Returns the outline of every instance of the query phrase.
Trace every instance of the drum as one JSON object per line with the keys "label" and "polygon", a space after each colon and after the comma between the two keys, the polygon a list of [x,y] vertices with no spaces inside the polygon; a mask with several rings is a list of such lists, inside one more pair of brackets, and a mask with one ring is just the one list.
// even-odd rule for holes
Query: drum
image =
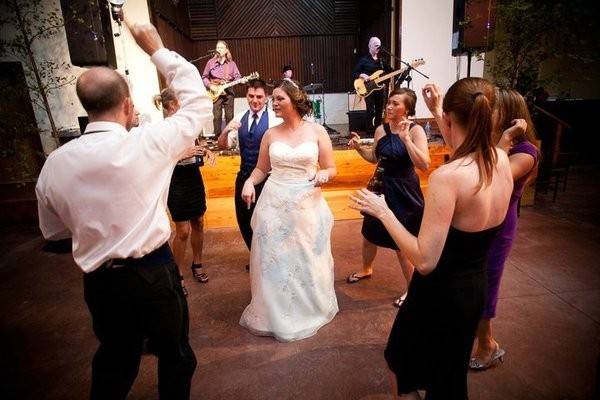
{"label": "drum", "polygon": [[321,117],[321,104],[322,100],[320,99],[313,99],[315,100],[311,100],[313,111],[313,115],[315,119],[320,119]]}

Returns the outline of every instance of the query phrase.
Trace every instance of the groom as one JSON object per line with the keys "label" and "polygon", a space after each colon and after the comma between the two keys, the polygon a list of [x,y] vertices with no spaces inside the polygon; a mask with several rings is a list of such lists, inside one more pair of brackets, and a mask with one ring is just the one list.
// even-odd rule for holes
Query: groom
{"label": "groom", "polygon": [[[250,223],[256,202],[249,208],[241,197],[243,185],[257,164],[261,140],[266,130],[282,122],[267,105],[267,94],[266,85],[263,80],[257,79],[249,81],[246,96],[249,109],[235,116],[233,120],[228,123],[218,140],[219,148],[224,149],[232,148],[236,133],[239,146],[241,159],[240,170],[237,175],[235,185],[235,205],[237,222],[245,243],[250,251],[252,239],[252,231]],[[255,187],[257,201],[266,180]],[[246,269],[250,269],[247,264]]]}

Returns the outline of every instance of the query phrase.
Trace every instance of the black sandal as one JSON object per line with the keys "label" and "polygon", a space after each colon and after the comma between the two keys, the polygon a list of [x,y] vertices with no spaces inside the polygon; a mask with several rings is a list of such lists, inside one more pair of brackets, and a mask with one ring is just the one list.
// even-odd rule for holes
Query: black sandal
{"label": "black sandal", "polygon": [[203,283],[209,282],[208,281],[208,275],[205,273],[200,271],[202,267],[202,264],[194,264],[194,262],[191,266],[192,275],[198,282]]}

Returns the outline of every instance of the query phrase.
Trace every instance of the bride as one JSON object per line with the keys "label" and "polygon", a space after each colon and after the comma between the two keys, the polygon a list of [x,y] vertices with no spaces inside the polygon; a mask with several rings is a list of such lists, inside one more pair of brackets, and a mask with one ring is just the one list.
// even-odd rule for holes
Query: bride
{"label": "bride", "polygon": [[281,341],[295,341],[312,336],[323,326],[332,320],[339,310],[334,289],[334,274],[330,240],[333,223],[333,216],[321,192],[320,186],[326,183],[336,175],[331,141],[325,129],[321,126],[303,119],[313,108],[306,94],[295,81],[285,79],[273,92],[273,111],[285,122],[268,130],[262,139],[257,166],[245,183],[242,192],[242,197],[249,207],[255,200],[255,186],[267,178],[270,170],[270,174],[255,208],[251,223],[253,234],[250,259],[250,273],[252,300],[241,316],[240,324],[256,335],[272,336]]}

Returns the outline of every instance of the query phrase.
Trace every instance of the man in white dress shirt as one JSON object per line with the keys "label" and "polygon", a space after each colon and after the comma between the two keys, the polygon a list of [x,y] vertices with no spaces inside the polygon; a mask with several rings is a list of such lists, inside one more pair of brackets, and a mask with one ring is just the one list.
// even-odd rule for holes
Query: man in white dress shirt
{"label": "man in white dress shirt", "polygon": [[[243,185],[255,167],[257,162],[260,145],[263,135],[268,129],[281,123],[282,119],[275,116],[275,112],[267,106],[267,88],[265,82],[259,79],[248,81],[246,97],[249,109],[235,116],[233,120],[228,123],[218,141],[219,147],[223,149],[232,147],[236,139],[239,145],[241,160],[240,170],[237,175],[235,185],[235,206],[238,225],[246,245],[250,250],[252,239],[252,231],[250,223],[255,203],[249,208],[241,197],[241,193]],[[257,201],[265,181],[255,187]]]}
{"label": "man in white dress shirt", "polygon": [[175,115],[157,123],[148,123],[130,130],[134,117],[134,108],[126,81],[116,72],[107,68],[92,68],[82,74],[77,81],[77,94],[90,119],[83,136],[64,145],[50,154],[40,174],[36,188],[41,232],[49,240],[72,237],[74,260],[84,273],[84,295],[93,320],[93,327],[100,344],[92,363],[91,399],[125,399],[137,375],[142,351],[143,339],[149,338],[158,357],[159,383],[159,397],[166,399],[189,399],[191,377],[196,367],[196,359],[188,341],[188,307],[180,285],[179,274],[168,245],[171,230],[166,210],[167,194],[172,171],[182,152],[192,144],[202,126],[212,120],[212,107],[197,69],[178,55],[165,49],[156,29],[149,24],[131,26],[132,34],[139,46],[147,53],[178,97],[181,108]]}

